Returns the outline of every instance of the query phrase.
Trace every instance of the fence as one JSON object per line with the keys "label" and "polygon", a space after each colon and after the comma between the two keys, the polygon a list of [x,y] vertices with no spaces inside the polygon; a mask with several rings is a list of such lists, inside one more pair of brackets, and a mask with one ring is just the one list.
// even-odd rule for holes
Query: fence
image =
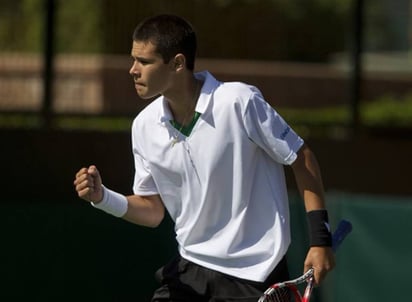
{"label": "fence", "polygon": [[[115,114],[131,118],[145,105],[136,96],[127,73],[129,66],[130,30],[143,15],[164,11],[179,13],[191,19],[201,34],[197,69],[209,69],[223,80],[241,80],[257,85],[274,105],[291,105],[300,108],[356,104],[351,98],[359,94],[350,90],[360,83],[362,102],[389,94],[398,96],[408,94],[411,81],[411,70],[408,59],[409,44],[402,37],[388,44],[391,29],[403,37],[408,35],[409,1],[374,1],[364,13],[365,20],[359,10],[357,24],[364,28],[364,46],[353,53],[354,58],[348,59],[349,48],[342,40],[354,31],[348,26],[353,20],[353,7],[337,5],[348,1],[307,1],[303,8],[292,1],[257,0],[255,6],[249,1],[159,1],[113,1],[106,0],[86,1],[18,0],[0,2],[0,37],[4,42],[0,47],[0,100],[2,191],[0,206],[3,245],[0,254],[2,269],[0,300],[37,300],[146,301],[156,284],[152,276],[157,267],[175,253],[172,224],[168,219],[156,230],[137,227],[94,210],[75,197],[72,185],[74,172],[81,166],[96,163],[106,176],[105,181],[110,187],[125,194],[130,193],[133,170],[129,132],[79,131],[72,128],[58,129],[52,127],[57,118],[70,115],[93,116]],[[322,169],[333,224],[343,217],[354,222],[354,231],[338,253],[338,266],[317,295],[321,301],[384,301],[406,299],[398,289],[404,287],[412,266],[409,254],[411,247],[407,231],[410,227],[412,189],[410,179],[412,145],[410,128],[378,132],[376,128],[354,137],[338,136],[306,139],[316,153]],[[286,175],[291,186],[291,205],[294,239],[289,257],[292,273],[299,274],[305,249],[305,229],[300,200],[293,191],[293,177]],[[32,117],[27,128],[9,129],[2,120],[9,116],[16,120],[21,115]],[[372,19],[385,21],[374,41],[370,42],[370,23]],[[360,50],[382,50],[381,45],[391,45],[390,54],[364,54],[359,62]],[[313,38],[318,35],[328,41],[335,41],[337,46],[328,48],[319,58],[321,42]],[[386,22],[382,15],[369,19],[379,5],[398,22]],[[42,35],[54,28],[55,41],[46,52]],[[328,3],[314,19],[311,4]],[[45,13],[51,3],[56,5],[54,19]],[[274,3],[288,3],[287,10],[280,10]],[[307,47],[308,53],[301,56],[294,51]],[[268,36],[273,38],[266,50],[263,46]],[[285,24],[295,18],[300,19],[292,27]],[[376,289],[383,281],[386,288],[384,292]],[[309,40],[300,33],[314,33]],[[46,19],[56,25],[45,27]],[[77,20],[81,13],[83,18],[80,26]],[[255,37],[252,43],[244,37]],[[105,35],[96,35],[97,29]]]}
{"label": "fence", "polygon": [[[63,202],[57,198],[46,202],[42,200],[21,204],[2,202],[0,208],[3,214],[1,222],[2,236],[2,270],[0,298],[5,301],[27,300],[34,301],[65,301],[82,300],[107,302],[120,301],[148,301],[157,284],[154,278],[154,272],[174,255],[176,251],[172,224],[168,218],[158,229],[149,229],[136,226],[104,214],[79,201]],[[353,222],[354,230],[337,253],[337,267],[328,277],[322,287],[315,291],[313,301],[351,301],[355,302],[374,301],[398,301],[407,299],[407,293],[403,289],[408,288],[410,271],[412,267],[410,255],[412,244],[403,234],[412,227],[412,199],[338,193],[328,193],[328,205],[331,211],[332,226],[336,226],[338,220],[343,217]],[[301,200],[292,194],[291,207],[293,240],[288,258],[292,276],[301,273],[307,241],[304,215]]]}
{"label": "fence", "polygon": [[[375,27],[371,31],[367,25],[372,21],[390,17],[397,20],[408,20],[409,15],[384,14],[383,7],[409,8],[409,1],[403,1],[390,5],[383,0],[380,4],[367,7],[363,0],[355,0],[351,2],[336,0],[332,5],[319,1],[287,5],[281,1],[261,0],[254,4],[245,1],[241,3],[230,1],[151,1],[149,5],[143,1],[125,1],[118,3],[105,0],[85,1],[34,0],[22,0],[13,2],[4,2],[2,13],[4,27],[0,34],[5,42],[0,50],[0,111],[4,113],[17,112],[41,113],[45,121],[59,114],[112,114],[133,116],[145,106],[135,95],[127,73],[130,63],[128,57],[131,32],[137,21],[150,14],[161,12],[177,13],[191,20],[199,31],[200,59],[197,69],[207,68],[223,79],[241,79],[261,87],[268,99],[275,104],[306,107],[346,105],[351,114],[347,122],[355,126],[359,119],[359,99],[374,99],[383,95],[404,95],[409,93],[410,75],[362,73],[362,52],[370,34],[376,38]],[[405,50],[408,32],[399,26],[381,37],[382,42],[392,40],[394,51]],[[342,69],[340,64],[331,64],[338,55],[346,53],[346,59],[338,61],[350,67]],[[271,72],[262,75],[261,68],[270,64]],[[253,37],[250,43],[259,47],[252,47],[244,41],[243,36]],[[253,27],[243,21],[254,19],[259,20]],[[232,69],[218,68],[222,61]],[[375,41],[369,48],[379,48],[379,44]],[[214,11],[213,17],[204,14],[205,11]],[[242,74],[229,71],[234,69],[243,70]],[[78,26],[79,13],[82,17],[82,25]],[[369,13],[365,8],[370,8],[375,15]],[[394,34],[398,36],[398,40],[393,39]],[[51,126],[50,121],[43,124]]]}

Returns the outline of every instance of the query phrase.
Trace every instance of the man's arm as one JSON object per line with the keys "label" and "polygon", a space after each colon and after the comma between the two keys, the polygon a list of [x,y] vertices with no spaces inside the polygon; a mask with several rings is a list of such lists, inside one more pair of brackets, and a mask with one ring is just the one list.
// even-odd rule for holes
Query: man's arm
{"label": "man's arm", "polygon": [[164,217],[165,209],[162,201],[159,195],[145,196],[132,195],[127,197],[128,203],[128,209],[126,213],[122,218],[130,222],[140,225],[151,227],[157,227],[162,221]]}
{"label": "man's arm", "polygon": [[[144,226],[155,227],[159,225],[163,219],[165,211],[163,203],[159,195],[144,196],[132,195],[126,197],[120,194],[107,189],[102,186],[102,180],[99,172],[95,166],[90,166],[90,167],[80,169],[77,173],[74,182],[75,187],[79,197],[91,203],[105,211],[133,223]],[[103,202],[107,204],[102,208],[101,206]]]}
{"label": "man's arm", "polygon": [[[314,154],[306,144],[298,151],[298,157],[292,165],[292,169],[294,174],[299,192],[304,201],[305,207],[307,213],[312,211],[321,210],[325,210],[324,190],[319,166]],[[307,254],[304,265],[304,271],[306,271],[313,266],[314,269],[315,283],[319,284],[330,270],[335,266],[335,260],[331,247],[325,246],[311,246]]]}

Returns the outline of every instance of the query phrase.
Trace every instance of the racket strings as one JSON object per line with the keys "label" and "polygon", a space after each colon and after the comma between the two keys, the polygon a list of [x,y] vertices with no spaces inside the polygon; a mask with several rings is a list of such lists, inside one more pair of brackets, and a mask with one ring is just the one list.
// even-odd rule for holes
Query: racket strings
{"label": "racket strings", "polygon": [[290,302],[290,291],[288,288],[284,287],[285,288],[278,288],[274,289],[269,293],[265,294],[265,299],[262,301],[267,302]]}

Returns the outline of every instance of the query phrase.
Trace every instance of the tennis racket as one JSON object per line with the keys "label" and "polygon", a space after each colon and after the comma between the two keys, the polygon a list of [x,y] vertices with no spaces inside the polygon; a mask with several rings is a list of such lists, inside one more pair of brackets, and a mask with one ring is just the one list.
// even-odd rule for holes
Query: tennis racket
{"label": "tennis racket", "polygon": [[[293,297],[295,302],[309,302],[310,297],[314,284],[314,269],[310,268],[306,273],[299,277],[295,279],[279,283],[274,284],[269,287],[260,298],[257,302],[283,302],[290,301],[290,294]],[[332,248],[334,252],[335,252],[345,238],[352,230],[352,225],[349,221],[345,220],[341,220],[337,228],[332,237]],[[306,283],[306,287],[302,296],[299,291],[298,285]]]}

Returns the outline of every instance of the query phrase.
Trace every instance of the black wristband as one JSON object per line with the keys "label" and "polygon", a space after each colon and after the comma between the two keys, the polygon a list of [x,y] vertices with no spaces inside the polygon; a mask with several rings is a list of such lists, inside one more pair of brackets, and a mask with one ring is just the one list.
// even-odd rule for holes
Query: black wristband
{"label": "black wristband", "polygon": [[314,210],[307,213],[307,217],[309,230],[309,234],[310,246],[332,246],[332,238],[329,225],[328,214],[324,208],[320,210]]}

